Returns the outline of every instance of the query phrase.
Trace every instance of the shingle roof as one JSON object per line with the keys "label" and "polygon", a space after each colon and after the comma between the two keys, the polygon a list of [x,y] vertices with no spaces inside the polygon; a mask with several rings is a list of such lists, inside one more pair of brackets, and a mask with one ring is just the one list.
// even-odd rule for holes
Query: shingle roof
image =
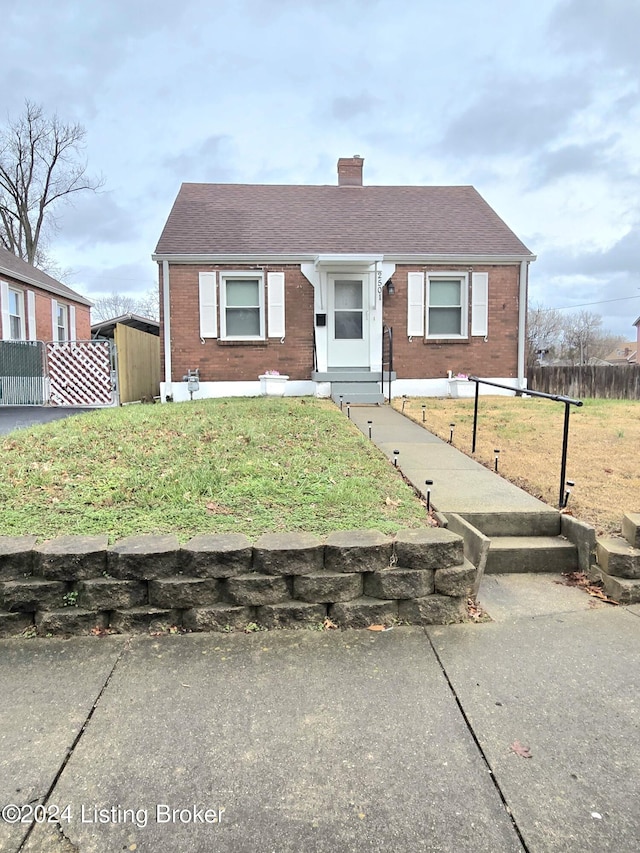
{"label": "shingle roof", "polygon": [[156,254],[235,254],[348,253],[506,255],[530,256],[531,253],[472,186],[322,186],[183,183],[156,248]]}
{"label": "shingle roof", "polygon": [[5,275],[11,277],[20,282],[38,287],[53,294],[81,304],[91,306],[92,302],[46,273],[22,260],[4,248],[0,246],[0,276]]}

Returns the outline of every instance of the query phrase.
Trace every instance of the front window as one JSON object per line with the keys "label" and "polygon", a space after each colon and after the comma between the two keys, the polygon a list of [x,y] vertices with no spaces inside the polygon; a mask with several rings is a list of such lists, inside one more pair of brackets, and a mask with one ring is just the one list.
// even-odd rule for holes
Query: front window
{"label": "front window", "polygon": [[466,274],[436,274],[428,276],[427,287],[427,338],[450,338],[467,337],[467,279]]}
{"label": "front window", "polygon": [[262,276],[255,276],[245,273],[240,274],[226,273],[222,275],[221,290],[221,333],[223,338],[242,340],[256,340],[263,339],[265,335],[264,316],[264,288]]}
{"label": "front window", "polygon": [[10,288],[8,292],[9,296],[9,308],[10,330],[11,340],[26,340],[24,305],[24,293],[20,290],[15,290]]}
{"label": "front window", "polygon": [[57,338],[58,342],[65,342],[69,339],[68,330],[68,306],[58,303],[57,306]]}

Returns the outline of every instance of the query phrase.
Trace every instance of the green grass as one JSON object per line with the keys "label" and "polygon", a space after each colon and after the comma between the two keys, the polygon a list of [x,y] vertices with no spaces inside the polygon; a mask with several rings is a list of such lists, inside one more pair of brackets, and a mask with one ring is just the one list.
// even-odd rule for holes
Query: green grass
{"label": "green grass", "polygon": [[182,541],[200,532],[240,532],[254,538],[264,532],[303,530],[322,535],[334,530],[373,528],[389,533],[426,524],[425,509],[383,456],[333,405],[310,398],[281,399],[255,398],[120,408],[98,411],[11,434],[0,439],[0,535],[35,534],[42,539],[64,534],[108,533],[110,541],[134,533],[175,532]]}

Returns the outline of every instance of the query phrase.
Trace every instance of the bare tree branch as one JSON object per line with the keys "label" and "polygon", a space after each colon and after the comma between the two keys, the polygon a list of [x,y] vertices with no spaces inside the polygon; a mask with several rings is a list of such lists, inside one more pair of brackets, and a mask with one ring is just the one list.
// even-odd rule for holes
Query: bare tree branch
{"label": "bare tree branch", "polygon": [[47,237],[57,228],[53,210],[57,203],[68,199],[73,194],[87,190],[96,192],[103,183],[86,175],[87,164],[82,156],[83,144],[86,132],[80,124],[68,124],[61,122],[58,116],[46,117],[41,107],[26,100],[24,113],[16,121],[10,121],[0,133],[0,244],[17,256],[39,267]]}

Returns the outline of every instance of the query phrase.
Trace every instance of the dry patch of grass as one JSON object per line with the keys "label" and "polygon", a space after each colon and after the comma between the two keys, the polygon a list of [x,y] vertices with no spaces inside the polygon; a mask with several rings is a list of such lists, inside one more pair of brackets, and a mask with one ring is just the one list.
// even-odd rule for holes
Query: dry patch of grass
{"label": "dry patch of grass", "polygon": [[[601,534],[619,532],[624,511],[640,511],[640,401],[587,399],[582,407],[571,407],[567,470],[567,477],[575,482],[568,509],[575,516],[594,525]],[[499,473],[533,495],[554,506],[558,503],[564,413],[565,407],[557,402],[534,398],[480,396],[476,459],[493,468],[494,448],[500,448]],[[454,422],[454,446],[470,455],[471,451],[474,400],[414,398],[405,401],[405,414],[422,423],[422,404],[426,405],[426,428],[445,440],[449,440],[450,424]],[[400,410],[403,401],[395,400],[393,405]]]}

